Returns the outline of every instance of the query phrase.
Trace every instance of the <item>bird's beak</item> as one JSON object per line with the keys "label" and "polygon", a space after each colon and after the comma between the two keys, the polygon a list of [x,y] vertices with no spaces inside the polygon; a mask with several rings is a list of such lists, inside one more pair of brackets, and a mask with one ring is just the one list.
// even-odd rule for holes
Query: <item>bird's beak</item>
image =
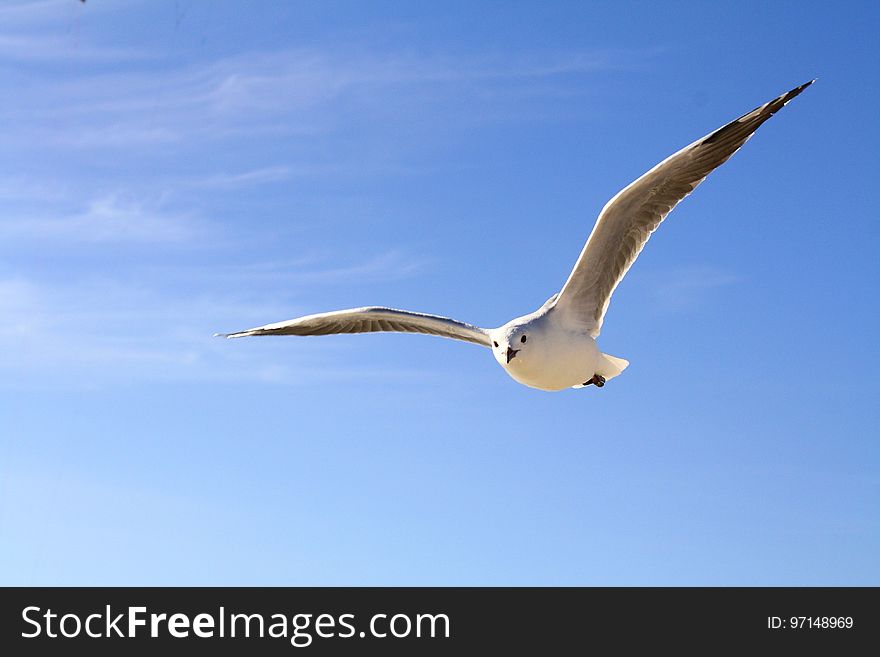
{"label": "bird's beak", "polygon": [[514,357],[515,357],[519,350],[516,350],[510,347],[507,348],[506,357],[507,363],[509,364]]}

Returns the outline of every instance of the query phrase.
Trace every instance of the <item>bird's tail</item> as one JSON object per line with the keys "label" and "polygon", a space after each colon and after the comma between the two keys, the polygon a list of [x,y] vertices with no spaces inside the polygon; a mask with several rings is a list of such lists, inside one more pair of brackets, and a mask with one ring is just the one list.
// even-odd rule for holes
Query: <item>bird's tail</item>
{"label": "bird's tail", "polygon": [[607,381],[619,375],[629,364],[627,360],[606,354],[602,353],[599,367],[597,373],[604,377]]}

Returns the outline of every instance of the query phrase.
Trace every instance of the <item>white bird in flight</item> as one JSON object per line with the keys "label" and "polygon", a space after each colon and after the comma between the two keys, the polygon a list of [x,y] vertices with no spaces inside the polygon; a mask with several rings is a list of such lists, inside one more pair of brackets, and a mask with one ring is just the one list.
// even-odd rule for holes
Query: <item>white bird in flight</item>
{"label": "white bird in flight", "polygon": [[383,307],[366,307],[315,314],[220,336],[230,338],[271,335],[309,336],[345,333],[390,332],[422,333],[474,343],[491,349],[496,360],[514,380],[529,387],[550,391],[594,385],[601,387],[625,370],[629,361],[602,353],[596,342],[613,292],[664,217],[714,170],[734,154],[766,120],[816,80],[793,89],[676,152],[616,194],[603,208],[581,253],[562,289],[535,311],[512,320],[498,328],[486,329],[445,317]]}

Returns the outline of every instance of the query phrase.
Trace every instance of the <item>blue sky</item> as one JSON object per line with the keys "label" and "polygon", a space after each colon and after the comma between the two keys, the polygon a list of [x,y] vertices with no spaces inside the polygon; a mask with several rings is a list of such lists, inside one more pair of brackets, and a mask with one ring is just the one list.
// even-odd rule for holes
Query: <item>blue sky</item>
{"label": "blue sky", "polygon": [[[874,3],[328,3],[122,2],[4,2],[0,18],[0,584],[282,585],[880,585],[880,495],[877,206],[880,11]],[[819,78],[668,217],[614,296],[599,345],[633,364],[607,387],[548,394],[516,385],[479,347],[419,336],[385,335],[222,341],[210,335],[316,312],[373,303],[442,314],[493,327],[537,307],[561,286],[603,204],[623,186],[678,148],[801,82]]]}

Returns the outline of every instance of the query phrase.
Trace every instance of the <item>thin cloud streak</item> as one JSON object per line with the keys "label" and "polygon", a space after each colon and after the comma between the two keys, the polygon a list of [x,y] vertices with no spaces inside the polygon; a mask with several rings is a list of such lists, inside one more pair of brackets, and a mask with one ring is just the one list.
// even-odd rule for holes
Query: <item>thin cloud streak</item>
{"label": "thin cloud streak", "polygon": [[[51,387],[91,388],[122,383],[177,381],[245,382],[291,385],[303,385],[325,380],[381,379],[391,381],[424,378],[425,373],[416,370],[350,365],[350,347],[340,341],[301,341],[295,350],[283,350],[285,363],[278,363],[278,345],[260,341],[236,349],[211,336],[220,328],[245,325],[251,320],[292,316],[305,312],[306,306],[297,307],[279,300],[288,295],[274,295],[272,287],[308,283],[310,292],[317,286],[384,277],[395,278],[412,275],[420,266],[391,251],[360,264],[337,268],[306,267],[317,259],[306,256],[292,273],[282,263],[256,264],[250,267],[227,269],[194,265],[191,273],[160,269],[152,272],[149,287],[137,282],[137,270],[129,280],[85,280],[57,283],[39,282],[18,276],[0,279],[0,315],[5,318],[0,328],[0,381]],[[175,290],[177,281],[186,281],[186,291]],[[267,275],[273,284],[265,285]]]}
{"label": "thin cloud streak", "polygon": [[75,3],[68,0],[37,0],[35,1],[17,2],[11,1],[3,3],[0,7],[0,24],[8,29],[12,27],[33,27],[37,25],[56,24],[68,21],[73,17],[80,15],[84,8],[77,6],[81,3]]}
{"label": "thin cloud streak", "polygon": [[84,17],[92,18],[118,10],[124,3],[87,3],[70,0],[39,0],[32,2],[4,2],[0,7],[0,59],[13,60],[19,65],[70,62],[105,64],[114,64],[136,60],[153,60],[158,55],[147,51],[91,43],[83,39],[81,27]]}
{"label": "thin cloud streak", "polygon": [[[169,70],[160,66],[111,75],[94,74],[56,81],[50,86],[25,81],[17,103],[0,110],[0,117],[26,126],[53,120],[61,123],[50,136],[57,145],[108,147],[186,142],[198,139],[260,134],[311,135],[336,130],[343,118],[364,115],[382,119],[423,113],[425,104],[470,98],[474,103],[504,103],[505,91],[517,95],[519,87],[532,88],[533,79],[585,74],[612,68],[629,56],[622,54],[559,53],[556,57],[524,55],[517,61],[479,53],[442,58],[421,56],[408,52],[377,53],[357,50],[330,53],[319,48],[303,48],[265,53],[249,53],[183,69]],[[37,104],[29,100],[32,96],[43,100]],[[515,115],[516,106],[504,108]]]}
{"label": "thin cloud streak", "polygon": [[112,62],[123,60],[139,59],[143,60],[151,58],[150,54],[121,48],[86,46],[69,39],[59,38],[52,36],[19,36],[0,33],[0,59],[11,60],[17,62],[46,62],[80,60]]}
{"label": "thin cloud streak", "polygon": [[369,280],[395,280],[412,276],[422,270],[428,260],[415,258],[398,250],[390,250],[361,262],[344,266],[321,266],[321,262],[327,260],[314,257],[307,258],[296,262],[275,262],[250,264],[239,267],[224,268],[212,275],[229,276],[241,281],[264,282],[269,280],[284,284],[301,283],[316,283],[329,284]]}
{"label": "thin cloud streak", "polygon": [[193,187],[220,190],[234,190],[246,187],[282,182],[290,179],[296,174],[290,166],[274,166],[236,173],[221,173],[208,175],[188,180],[185,184]]}
{"label": "thin cloud streak", "polygon": [[673,313],[682,311],[698,303],[714,290],[740,281],[741,277],[713,266],[701,266],[695,265],[664,272],[654,278],[650,284],[651,295],[657,307],[665,312]]}
{"label": "thin cloud streak", "polygon": [[84,211],[69,213],[60,213],[55,216],[29,216],[13,213],[0,224],[0,234],[5,240],[21,242],[49,240],[71,242],[189,242],[197,235],[205,232],[204,224],[191,215],[169,213],[112,195],[91,200]]}

